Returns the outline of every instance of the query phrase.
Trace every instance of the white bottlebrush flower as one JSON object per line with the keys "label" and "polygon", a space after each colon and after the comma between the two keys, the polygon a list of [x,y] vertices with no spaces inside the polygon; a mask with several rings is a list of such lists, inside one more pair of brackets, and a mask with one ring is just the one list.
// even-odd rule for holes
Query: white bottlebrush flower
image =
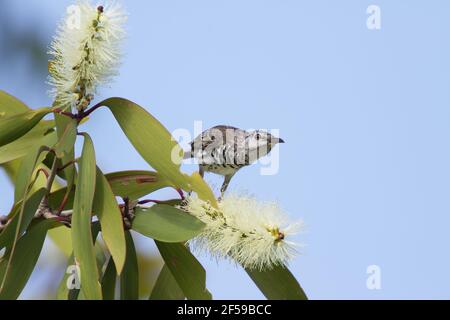
{"label": "white bottlebrush flower", "polygon": [[121,58],[121,44],[125,34],[124,25],[127,19],[127,15],[119,4],[110,2],[103,6],[95,6],[86,0],[80,0],[74,5],[68,8],[66,16],[60,24],[51,45],[49,53],[52,57],[49,66],[50,73],[49,84],[53,87],[50,91],[51,96],[63,107],[71,106],[80,109],[85,109],[92,99],[98,86],[108,84],[117,73]]}
{"label": "white bottlebrush flower", "polygon": [[190,241],[194,250],[207,251],[216,258],[230,258],[241,264],[244,268],[262,270],[269,269],[278,265],[286,265],[296,252],[296,244],[287,240],[292,235],[301,227],[301,223],[290,224],[288,217],[275,202],[259,202],[253,197],[246,196],[228,195],[218,203],[219,209],[215,209],[209,204],[193,196],[189,197],[182,209],[195,216],[206,224],[204,231],[196,238]]}

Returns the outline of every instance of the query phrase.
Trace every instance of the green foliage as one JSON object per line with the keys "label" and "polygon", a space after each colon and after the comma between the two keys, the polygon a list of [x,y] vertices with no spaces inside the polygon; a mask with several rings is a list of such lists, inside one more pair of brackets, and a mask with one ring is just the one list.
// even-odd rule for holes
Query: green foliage
{"label": "green foliage", "polygon": [[27,232],[17,243],[14,253],[13,255],[10,249],[7,250],[5,255],[0,262],[0,279],[3,279],[0,289],[0,299],[17,299],[25,286],[34,269],[44,243],[47,231],[56,225],[54,221],[44,220],[33,223]]}
{"label": "green foliage", "polygon": [[139,297],[139,274],[137,257],[134,242],[130,232],[128,230],[125,234],[126,240],[126,252],[127,256],[123,271],[120,277],[120,296],[121,300],[137,300]]}
{"label": "green foliage", "polygon": [[307,297],[300,285],[289,270],[283,266],[277,266],[272,269],[263,271],[255,270],[246,270],[248,274],[267,299],[276,300],[307,300]]}
{"label": "green foliage", "polygon": [[10,116],[15,114],[19,114],[25,112],[29,110],[28,106],[21,101],[15,97],[9,94],[4,91],[0,90],[0,118],[3,117]]}
{"label": "green foliage", "polygon": [[185,295],[182,290],[179,286],[176,279],[173,277],[171,272],[167,265],[164,265],[159,275],[151,294],[149,298],[151,300],[185,300]]}
{"label": "green foliage", "polygon": [[200,221],[196,218],[178,209],[168,205],[155,205],[150,208],[138,208],[135,213],[136,217],[134,218],[132,228],[143,235],[156,240],[169,243],[175,243],[188,241],[198,235],[204,229],[204,223]]}
{"label": "green foliage", "polygon": [[213,205],[217,205],[215,197],[210,189],[203,180],[195,177],[190,177],[180,171],[181,161],[183,158],[183,151],[176,141],[172,137],[169,131],[155,118],[144,109],[138,105],[128,100],[120,98],[110,98],[98,104],[109,108],[127,137],[141,156],[160,174],[165,177],[176,186],[187,191],[194,191],[198,194],[200,198],[206,201],[210,201]]}
{"label": "green foliage", "polygon": [[102,295],[104,300],[114,300],[115,296],[116,285],[117,277],[117,273],[113,258],[111,257],[108,262],[107,266],[103,275],[101,284],[102,288]]}
{"label": "green foliage", "polygon": [[174,187],[174,185],[165,177],[155,172],[147,171],[125,171],[123,172],[119,172],[107,174],[106,177],[115,195],[124,198],[128,197],[128,198],[133,200],[141,198],[154,192],[167,187]]}
{"label": "green foliage", "polygon": [[[83,114],[62,113],[59,109],[46,108],[32,110],[9,94],[0,91],[0,165],[6,169],[15,184],[14,205],[7,217],[9,221],[8,225],[0,230],[0,249],[6,248],[0,260],[0,299],[18,299],[35,267],[47,235],[68,255],[67,267],[79,266],[81,288],[67,288],[71,275],[65,272],[61,272],[61,282],[55,295],[59,299],[100,299],[111,300],[117,298],[116,292],[120,292],[120,299],[139,299],[142,287],[139,281],[139,275],[143,270],[139,263],[132,233],[137,232],[146,237],[154,240],[165,264],[162,268],[152,290],[145,294],[151,299],[213,299],[206,285],[206,271],[190,251],[187,242],[200,234],[205,226],[203,222],[178,208],[182,200],[161,201],[151,206],[139,206],[137,202],[163,188],[170,188],[194,193],[213,206],[217,206],[217,202],[210,188],[197,172],[189,176],[179,169],[183,154],[182,150],[166,128],[142,107],[130,101],[120,98],[107,99]],[[101,106],[108,107],[131,144],[154,171],[127,171],[104,174],[97,165],[93,142],[87,133],[79,134],[79,126],[89,114]],[[281,266],[265,271],[245,270],[268,299],[307,299],[303,290],[287,268]],[[76,159],[74,145],[81,136],[85,139],[81,153]],[[36,217],[43,207],[50,216]],[[43,119],[50,114],[54,116],[53,120]]]}
{"label": "green foliage", "polygon": [[[19,235],[21,235],[27,230],[29,225],[31,222],[46,191],[44,188],[42,188],[28,198],[24,206],[22,218],[20,222]],[[0,250],[6,247],[11,247],[15,238],[17,227],[19,223],[20,213],[22,206],[22,200],[19,203],[15,205],[9,216],[10,222],[3,231],[0,235]]]}
{"label": "green foliage", "polygon": [[0,164],[5,164],[11,161],[22,158],[28,154],[28,152],[38,144],[49,145],[54,145],[57,141],[57,137],[55,133],[50,131],[52,128],[53,123],[48,123],[34,128],[29,132],[22,137],[0,148]]}
{"label": "green foliage", "polygon": [[88,134],[84,134],[84,144],[81,157],[79,164],[79,177],[77,183],[78,187],[75,192],[75,196],[72,220],[72,233],[74,256],[80,267],[81,289],[87,299],[101,299],[101,290],[97,268],[91,229],[91,215],[95,189],[96,177],[96,168],[94,147],[91,139]]}
{"label": "green foliage", "polygon": [[204,269],[195,257],[190,252],[187,247],[182,244],[176,243],[178,244],[160,242],[155,240],[156,245],[168,268],[186,297],[193,300],[209,300],[213,298],[206,288],[206,273]]}
{"label": "green foliage", "polygon": [[43,109],[33,110],[27,111],[23,113],[10,116],[5,116],[1,118],[0,125],[0,147],[8,144],[20,138],[34,128],[37,124],[43,117],[51,112],[51,108],[41,108]]}
{"label": "green foliage", "polygon": [[125,262],[126,252],[125,234],[122,224],[122,216],[113,193],[109,185],[107,180],[99,168],[97,168],[96,179],[95,201],[93,207],[93,212],[95,212],[100,222],[104,241],[110,252],[115,264],[115,267],[119,274],[121,273]]}

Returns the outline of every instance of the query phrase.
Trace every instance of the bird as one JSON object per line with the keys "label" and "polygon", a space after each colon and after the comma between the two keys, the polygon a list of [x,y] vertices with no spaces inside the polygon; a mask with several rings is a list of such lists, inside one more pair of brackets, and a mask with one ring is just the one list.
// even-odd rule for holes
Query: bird
{"label": "bird", "polygon": [[274,146],[281,143],[285,143],[283,139],[276,137],[265,131],[261,130],[248,131],[231,126],[225,125],[218,125],[203,132],[190,143],[191,150],[185,152],[184,159],[196,159],[199,165],[199,174],[204,177],[205,172],[213,173],[224,177],[224,181],[220,189],[221,195],[220,200],[222,199],[229,185],[231,180],[239,170],[252,164],[260,158],[270,153]]}

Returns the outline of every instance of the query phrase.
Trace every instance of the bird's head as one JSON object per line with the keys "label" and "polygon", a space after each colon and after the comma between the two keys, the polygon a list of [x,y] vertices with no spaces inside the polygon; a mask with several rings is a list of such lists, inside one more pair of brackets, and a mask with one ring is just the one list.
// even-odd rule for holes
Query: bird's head
{"label": "bird's head", "polygon": [[276,137],[265,131],[259,130],[251,131],[246,138],[246,144],[250,150],[260,150],[263,154],[259,155],[262,156],[269,153],[274,146],[280,143],[284,143],[284,140]]}

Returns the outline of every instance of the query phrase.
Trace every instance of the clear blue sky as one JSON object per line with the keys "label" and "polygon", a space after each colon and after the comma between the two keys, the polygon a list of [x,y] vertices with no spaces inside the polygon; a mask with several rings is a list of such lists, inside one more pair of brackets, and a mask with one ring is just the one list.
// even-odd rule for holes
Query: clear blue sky
{"label": "clear blue sky", "polygon": [[[195,120],[202,120],[206,126],[228,124],[244,128],[278,128],[287,143],[281,146],[279,175],[261,177],[258,166],[243,170],[233,180],[231,189],[250,192],[261,198],[278,200],[289,213],[305,221],[308,230],[296,239],[305,244],[302,254],[291,265],[291,269],[311,298],[375,299],[382,298],[450,298],[450,61],[450,1],[420,1],[322,1],[134,1],[124,1],[130,16],[126,54],[120,76],[110,89],[102,90],[100,98],[123,96],[144,106],[170,129],[192,128]],[[148,169],[148,165],[133,150],[108,112],[100,110],[85,128],[93,134],[99,165],[107,172],[128,169]],[[263,298],[244,272],[233,265],[200,257],[208,276],[207,283],[215,298]],[[49,42],[59,19],[70,1],[38,0],[4,1],[16,19],[14,27],[19,28],[32,24]],[[0,61],[0,88],[20,97],[34,107],[49,105],[51,101],[45,93],[44,78],[29,78],[30,67],[24,57],[13,62]],[[382,273],[382,289],[374,292],[366,288],[366,267],[373,264],[380,265]],[[382,30],[370,32],[366,26],[366,9],[371,3],[381,6]],[[6,180],[0,173],[1,196],[0,211],[9,209],[12,190],[4,187]],[[208,180],[218,185],[221,181],[209,175]],[[140,249],[150,248],[147,241]],[[173,195],[166,191],[161,197]]]}

